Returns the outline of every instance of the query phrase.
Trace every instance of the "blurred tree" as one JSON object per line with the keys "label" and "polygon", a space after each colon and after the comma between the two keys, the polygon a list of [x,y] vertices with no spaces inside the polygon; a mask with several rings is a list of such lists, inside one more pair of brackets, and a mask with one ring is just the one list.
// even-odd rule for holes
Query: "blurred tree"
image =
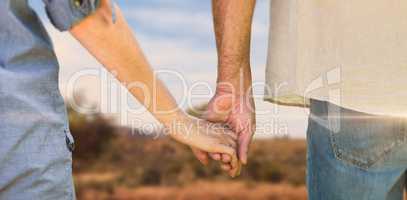
{"label": "blurred tree", "polygon": [[99,158],[103,153],[109,149],[110,143],[116,136],[115,132],[116,128],[112,120],[107,118],[100,113],[94,114],[89,115],[80,113],[71,107],[71,103],[67,103],[67,109],[69,117],[70,126],[70,130],[75,140],[75,149],[73,153],[74,165],[77,169],[82,161],[90,162]]}

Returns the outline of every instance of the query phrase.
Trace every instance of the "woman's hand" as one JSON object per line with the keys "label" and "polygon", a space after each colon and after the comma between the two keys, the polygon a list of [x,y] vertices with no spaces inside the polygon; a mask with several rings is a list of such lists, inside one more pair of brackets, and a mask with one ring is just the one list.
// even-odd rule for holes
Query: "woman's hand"
{"label": "woman's hand", "polygon": [[179,142],[187,145],[191,147],[194,151],[199,150],[204,152],[211,153],[225,154],[230,156],[230,164],[231,168],[232,169],[228,170],[230,176],[234,177],[240,173],[240,166],[238,161],[236,149],[237,145],[237,136],[231,130],[220,124],[212,123],[205,120],[200,119],[185,115],[178,120],[174,120],[172,124],[166,126],[166,132],[170,134],[170,136]]}

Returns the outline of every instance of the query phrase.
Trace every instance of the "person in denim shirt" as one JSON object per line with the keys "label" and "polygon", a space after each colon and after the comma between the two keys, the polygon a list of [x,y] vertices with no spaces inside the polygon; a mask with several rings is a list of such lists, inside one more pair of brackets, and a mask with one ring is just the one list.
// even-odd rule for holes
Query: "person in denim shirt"
{"label": "person in denim shirt", "polygon": [[[28,5],[28,0],[0,0],[0,137],[0,199],[24,199],[52,200],[75,199],[71,167],[72,157],[71,153],[74,148],[74,142],[69,130],[66,108],[58,87],[58,63],[51,41],[37,15]],[[179,109],[171,95],[162,83],[153,77],[153,72],[143,55],[129,27],[121,14],[120,9],[107,0],[43,0],[48,15],[53,25],[61,31],[69,31],[81,43],[108,69],[116,72],[118,79],[124,83],[138,82],[143,84],[151,91],[158,91],[146,94],[136,88],[128,86],[131,93],[145,104],[152,113],[164,126],[172,138],[197,150],[208,152],[217,152],[227,154],[227,160],[230,165],[229,175],[236,176],[239,168],[235,148],[235,136],[230,130],[213,128],[210,123],[190,117]],[[189,133],[182,129],[177,129],[179,124],[188,126]]]}

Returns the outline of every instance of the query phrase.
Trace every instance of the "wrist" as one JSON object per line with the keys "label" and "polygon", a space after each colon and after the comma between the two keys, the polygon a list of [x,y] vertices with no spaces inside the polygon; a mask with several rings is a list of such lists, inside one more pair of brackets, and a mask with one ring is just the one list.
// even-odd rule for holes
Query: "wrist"
{"label": "wrist", "polygon": [[165,120],[161,121],[161,122],[164,126],[165,127],[172,127],[176,125],[178,123],[185,121],[186,117],[187,119],[187,114],[182,110],[177,110],[179,111],[174,111],[172,114],[167,116]]}
{"label": "wrist", "polygon": [[221,82],[217,83],[215,94],[215,96],[228,95],[229,95],[232,97],[251,96],[252,96],[251,80],[250,83],[246,84],[233,84],[230,82]]}
{"label": "wrist", "polygon": [[250,94],[251,92],[252,79],[251,75],[250,66],[249,64],[241,64],[240,67],[239,66],[237,70],[231,71],[227,69],[232,69],[235,67],[226,65],[220,65],[219,70],[217,82],[216,91],[218,93],[223,93],[237,95],[243,95]]}
{"label": "wrist", "polygon": [[184,140],[192,122],[191,121],[191,117],[183,111],[178,111],[180,112],[174,113],[174,114],[170,119],[164,122],[163,123],[165,134],[169,136],[177,141],[181,142]]}

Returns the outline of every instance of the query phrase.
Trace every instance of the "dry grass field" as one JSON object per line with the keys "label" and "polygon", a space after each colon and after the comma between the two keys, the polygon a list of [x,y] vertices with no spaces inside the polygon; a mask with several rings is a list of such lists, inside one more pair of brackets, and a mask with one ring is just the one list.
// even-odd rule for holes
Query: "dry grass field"
{"label": "dry grass field", "polygon": [[305,141],[283,138],[279,139],[255,140],[251,146],[250,161],[238,178],[232,179],[225,175],[215,162],[205,167],[200,164],[193,155],[188,147],[179,144],[165,137],[154,139],[139,132],[117,127],[108,119],[100,115],[86,116],[69,109],[71,131],[75,138],[76,146],[73,154],[74,158],[73,169],[78,200],[121,199],[152,200],[233,200],[245,199],[260,200],[299,200],[306,199],[306,192],[304,184],[305,174]]}
{"label": "dry grass field", "polygon": [[76,148],[73,154],[74,158],[73,168],[76,193],[78,200],[182,200],[306,200],[305,176],[306,144],[304,140],[297,139],[281,138],[254,140],[251,147],[248,165],[244,167],[242,173],[238,178],[232,179],[225,175],[214,162],[205,168],[196,160],[188,147],[179,144],[165,137],[154,139],[139,132],[133,132],[129,129],[116,127],[111,121],[99,115],[91,116],[85,116],[70,110],[70,127],[76,142]]}
{"label": "dry grass field", "polygon": [[246,184],[242,182],[235,181],[215,182],[200,182],[198,181],[186,186],[178,187],[148,186],[132,188],[120,187],[115,188],[111,191],[104,191],[92,189],[80,194],[80,199],[84,200],[103,199],[117,199],[156,200],[249,200],[306,200],[306,190],[304,186],[293,186],[285,184],[269,184],[265,183],[253,184]]}
{"label": "dry grass field", "polygon": [[96,159],[85,159],[79,158],[74,160],[74,174],[78,200],[109,199],[165,200],[208,200],[237,200],[241,199],[266,200],[306,200],[306,192],[304,184],[305,166],[305,143],[301,140],[280,139],[272,140],[256,140],[252,147],[250,163],[245,167],[240,177],[232,179],[223,174],[215,163],[205,167],[195,160],[189,149],[166,138],[155,140],[148,138],[128,137],[123,135],[114,137],[106,150]]}

